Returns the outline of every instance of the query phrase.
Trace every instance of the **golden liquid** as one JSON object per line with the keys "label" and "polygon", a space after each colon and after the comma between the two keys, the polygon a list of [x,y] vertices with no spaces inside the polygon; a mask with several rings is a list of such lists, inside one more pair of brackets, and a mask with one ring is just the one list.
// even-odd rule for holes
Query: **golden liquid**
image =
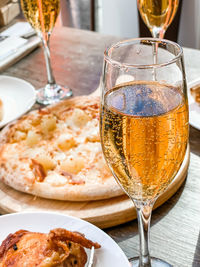
{"label": "golden liquid", "polygon": [[176,13],[178,7],[179,1],[180,0],[137,0],[138,8],[140,13],[143,20],[150,30],[154,27],[162,28],[164,32],[171,23]]}
{"label": "golden liquid", "polygon": [[60,4],[60,0],[21,0],[21,6],[24,14],[26,18],[34,29],[39,32],[48,33],[52,32],[54,26],[58,15],[59,14]]}
{"label": "golden liquid", "polygon": [[101,125],[100,127],[103,151],[106,159],[114,175],[125,190],[131,197],[139,201],[146,201],[156,197],[165,190],[177,173],[184,158],[186,150],[188,138],[188,107],[183,95],[177,88],[161,84],[157,82],[136,82],[134,83],[128,83],[117,87],[108,92],[104,97],[104,104],[101,108]]}

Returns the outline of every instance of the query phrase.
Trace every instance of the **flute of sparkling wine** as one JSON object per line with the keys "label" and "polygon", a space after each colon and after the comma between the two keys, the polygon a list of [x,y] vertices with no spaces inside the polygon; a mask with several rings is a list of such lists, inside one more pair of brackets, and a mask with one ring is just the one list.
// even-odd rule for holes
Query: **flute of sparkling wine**
{"label": "flute of sparkling wine", "polygon": [[[102,148],[106,160],[116,180],[125,192],[131,199],[134,203],[137,212],[140,243],[140,256],[133,259],[132,267],[172,267],[171,265],[162,260],[150,256],[149,251],[149,236],[151,215],[153,206],[156,200],[167,188],[175,177],[185,157],[188,143],[188,108],[184,67],[183,62],[183,52],[179,45],[170,41],[147,38],[140,38],[120,42],[112,46],[105,51],[103,72],[102,79],[102,91],[100,115],[100,131]],[[157,63],[154,62],[154,46],[157,46]],[[156,70],[156,79],[155,81],[154,70]]]}
{"label": "flute of sparkling wine", "polygon": [[51,65],[50,57],[49,42],[50,35],[53,29],[60,10],[60,0],[21,0],[21,6],[24,14],[26,18],[31,25],[36,31],[39,37],[41,38],[43,46],[46,65],[48,82],[46,86],[38,90],[37,101],[42,104],[49,104],[57,102],[62,99],[72,96],[72,91],[68,87],[64,87],[57,84],[54,77]]}
{"label": "flute of sparkling wine", "polygon": [[154,38],[164,38],[164,35],[168,27],[171,23],[173,20],[177,10],[179,4],[179,0],[137,0],[137,3],[138,9],[143,20],[149,29],[151,33]]}
{"label": "flute of sparkling wine", "polygon": [[128,194],[133,198],[139,201],[147,201],[157,197],[165,190],[172,180],[179,169],[184,158],[187,145],[188,132],[187,125],[188,116],[187,111],[187,105],[183,95],[178,88],[154,82],[136,82],[125,83],[112,89],[106,93],[101,115],[102,125],[102,141],[104,145],[104,152],[108,162],[120,183]]}

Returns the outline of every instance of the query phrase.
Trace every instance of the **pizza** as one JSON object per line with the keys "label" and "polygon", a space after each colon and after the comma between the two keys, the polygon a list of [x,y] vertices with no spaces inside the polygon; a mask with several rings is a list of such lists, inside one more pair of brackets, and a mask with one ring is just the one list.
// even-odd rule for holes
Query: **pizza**
{"label": "pizza", "polygon": [[87,261],[87,255],[84,248],[91,249],[93,246],[96,250],[102,246],[95,242],[95,243],[88,239],[82,234],[77,232],[72,232],[67,230],[63,228],[58,228],[51,230],[48,234],[36,232],[32,232],[25,230],[20,230],[12,234],[9,234],[0,246],[0,267],[10,267],[8,266],[17,267],[23,267],[28,266],[37,267],[84,267]]}
{"label": "pizza", "polygon": [[115,181],[104,159],[101,147],[99,133],[99,97],[93,96],[81,96],[66,100],[45,108],[32,111],[6,127],[2,130],[0,138],[0,180],[6,184],[17,190],[41,197],[52,199],[75,201],[80,201],[104,199],[122,195],[123,191]]}
{"label": "pizza", "polygon": [[198,85],[200,84],[196,85],[190,88],[191,95],[192,95],[196,103],[200,104],[200,85]]}

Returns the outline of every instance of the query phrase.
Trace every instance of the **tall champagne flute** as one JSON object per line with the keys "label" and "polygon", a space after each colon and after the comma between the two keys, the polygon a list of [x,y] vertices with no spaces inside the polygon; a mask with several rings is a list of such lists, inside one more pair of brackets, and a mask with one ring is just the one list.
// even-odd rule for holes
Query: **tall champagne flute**
{"label": "tall champagne flute", "polygon": [[[139,225],[140,245],[140,254],[139,258],[135,258],[132,266],[146,267],[163,266],[171,266],[171,265],[159,259],[150,257],[149,252],[149,234],[150,220],[153,206],[158,196],[162,194],[173,180],[179,169],[185,156],[188,142],[188,108],[186,88],[185,74],[183,62],[183,53],[181,47],[177,44],[170,41],[148,38],[140,38],[120,42],[107,49],[104,54],[104,63],[102,79],[102,91],[100,117],[100,130],[102,147],[105,158],[116,180],[135,205]],[[158,48],[157,53],[157,64],[154,64],[154,57],[152,47],[156,44]],[[154,70],[156,70],[157,80],[154,80]]]}
{"label": "tall champagne flute", "polygon": [[56,21],[60,8],[60,0],[21,0],[21,6],[24,14],[26,18],[31,25],[36,31],[38,35],[42,41],[45,59],[47,71],[47,75],[48,81],[45,87],[38,90],[37,97],[37,102],[45,105],[54,103],[64,98],[70,97],[72,95],[72,91],[68,87],[64,87],[57,84],[54,77],[51,65],[50,58],[49,42],[50,36]]}
{"label": "tall champagne flute", "polygon": [[149,29],[151,33],[154,38],[164,38],[164,35],[168,27],[171,23],[174,18],[175,15],[178,7],[179,1],[180,0],[137,0],[137,3],[138,9],[143,20]]}

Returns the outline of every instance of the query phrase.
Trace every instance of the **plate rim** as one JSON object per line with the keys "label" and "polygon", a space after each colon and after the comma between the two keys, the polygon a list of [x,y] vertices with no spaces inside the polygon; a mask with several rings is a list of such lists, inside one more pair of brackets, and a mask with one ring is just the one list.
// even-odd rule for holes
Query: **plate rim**
{"label": "plate rim", "polygon": [[23,115],[24,114],[31,109],[31,107],[35,104],[36,100],[36,90],[34,86],[29,82],[25,80],[20,78],[7,75],[0,75],[0,81],[1,83],[1,79],[7,79],[17,81],[17,82],[25,84],[29,90],[32,94],[31,100],[32,98],[32,100],[23,112],[21,112],[13,117],[12,119],[6,122],[0,122],[0,128],[2,128],[6,125],[17,119]]}
{"label": "plate rim", "polygon": [[[187,88],[188,98],[188,103],[190,108],[190,106],[191,102],[190,104],[189,100],[192,99],[192,96],[190,92],[190,88],[198,83],[200,84],[200,78],[195,78],[197,79],[191,80],[191,81],[187,83]],[[189,124],[193,127],[198,130],[200,130],[200,126],[196,125],[192,120],[190,115],[190,111],[189,113]],[[194,103],[196,102],[194,101],[193,101]]]}
{"label": "plate rim", "polygon": [[[93,224],[87,221],[77,217],[69,215],[58,213],[60,212],[52,212],[46,211],[42,212],[34,211],[28,211],[24,212],[18,212],[9,214],[1,215],[0,216],[0,226],[1,224],[1,220],[4,220],[4,218],[11,218],[12,220],[12,217],[22,217],[27,215],[38,216],[38,217],[42,215],[43,216],[47,215],[50,216],[60,216],[60,217],[72,220],[77,221],[86,226],[92,227],[95,231],[96,232],[100,232],[103,237],[105,237],[111,242],[118,248],[118,254],[120,251],[120,257],[123,257],[124,263],[126,262],[128,267],[130,264],[125,254],[118,244],[106,233],[104,231]],[[4,240],[0,240],[0,245],[1,243]],[[30,223],[30,227],[34,226],[33,224],[31,225]],[[56,227],[52,225],[52,229]],[[21,229],[23,229],[23,224],[22,227]],[[63,227],[65,227],[64,224]],[[66,225],[67,227],[67,222]],[[59,227],[58,225],[57,227]],[[36,229],[35,231],[37,231]],[[124,266],[126,267],[126,265]]]}

